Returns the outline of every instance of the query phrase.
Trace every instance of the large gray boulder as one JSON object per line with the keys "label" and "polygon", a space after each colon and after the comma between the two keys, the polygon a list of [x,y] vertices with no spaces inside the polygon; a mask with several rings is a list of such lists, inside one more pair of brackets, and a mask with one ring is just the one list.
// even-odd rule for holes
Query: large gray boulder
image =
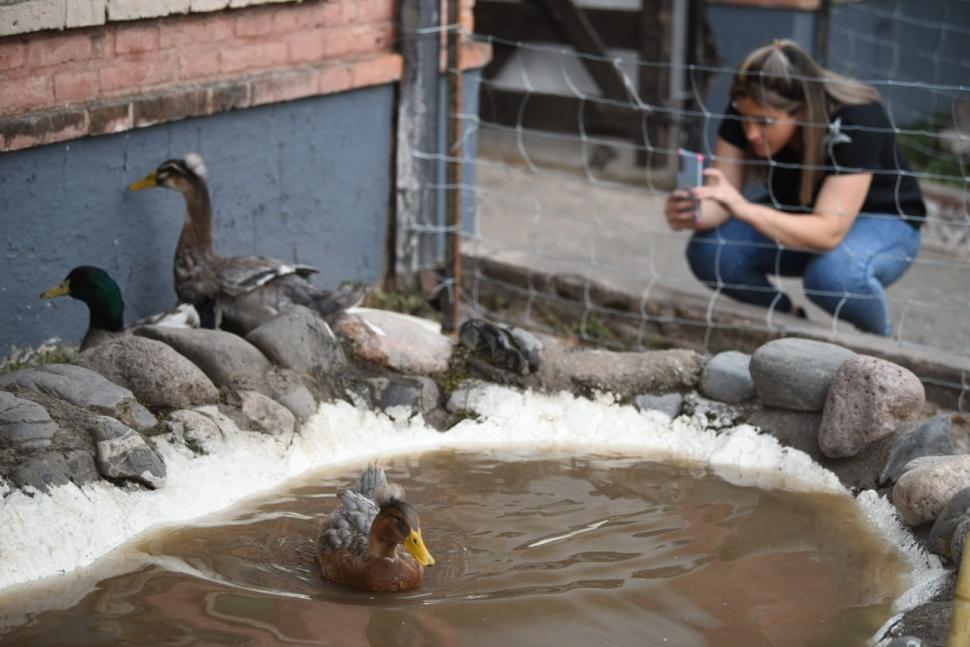
{"label": "large gray boulder", "polygon": [[78,406],[88,408],[119,419],[137,429],[146,430],[154,426],[157,421],[136,399],[133,393],[128,389],[113,383],[97,372],[84,367],[70,364],[48,364],[41,367],[24,369],[5,375],[0,375],[0,387],[15,385],[27,390],[52,396]]}
{"label": "large gray boulder", "polygon": [[350,313],[344,314],[336,323],[335,332],[348,341],[356,357],[362,361],[380,367],[393,369],[403,373],[418,374],[441,373],[448,369],[453,343],[449,338],[441,334],[438,326],[435,322],[390,311],[356,308]]}
{"label": "large gray boulder", "polygon": [[204,329],[180,329],[157,326],[145,326],[135,329],[134,334],[156,340],[167,344],[196,364],[209,378],[218,387],[231,385],[235,377],[256,376],[265,374],[272,366],[268,359],[254,346],[241,337],[225,331]]}
{"label": "large gray boulder", "polygon": [[738,404],[755,396],[754,387],[750,372],[750,355],[736,351],[726,351],[717,354],[708,361],[702,372],[699,385],[699,390],[705,397],[718,401],[733,404]]}
{"label": "large gray boulder", "polygon": [[39,449],[49,447],[51,443],[51,439],[59,428],[42,406],[33,402],[19,398],[8,392],[0,391],[0,448],[21,449]]}
{"label": "large gray boulder", "polygon": [[79,486],[100,479],[92,456],[85,450],[72,450],[62,454],[57,452],[44,452],[30,455],[13,467],[7,476],[13,485],[20,488],[31,487],[39,491],[47,493],[54,487],[73,483]]}
{"label": "large gray boulder", "polygon": [[854,355],[852,351],[833,344],[797,338],[785,338],[771,341],[763,345],[753,353],[750,364],[750,371],[759,399],[771,406],[800,411],[814,411],[823,409],[831,382],[841,364]]}
{"label": "large gray boulder", "polygon": [[153,490],[163,487],[165,483],[166,469],[162,460],[137,432],[114,419],[106,416],[96,416],[91,423],[90,432],[96,448],[95,462],[99,471],[105,478],[140,482]]}
{"label": "large gray boulder", "polygon": [[246,335],[246,340],[258,348],[276,365],[298,371],[326,375],[337,373],[346,365],[346,359],[339,342],[326,321],[313,311],[303,306],[294,306],[285,312],[254,329]]}
{"label": "large gray boulder", "polygon": [[838,368],[829,388],[819,433],[819,445],[824,454],[832,458],[854,456],[875,441],[892,434],[900,423],[918,417],[925,403],[925,391],[918,377],[903,367],[879,358],[863,355],[856,355],[848,359]]}
{"label": "large gray boulder", "polygon": [[131,390],[140,401],[150,406],[177,409],[217,401],[218,389],[199,367],[165,343],[144,337],[126,335],[108,343],[91,348],[79,354],[75,361],[80,365],[98,372],[114,382]]}

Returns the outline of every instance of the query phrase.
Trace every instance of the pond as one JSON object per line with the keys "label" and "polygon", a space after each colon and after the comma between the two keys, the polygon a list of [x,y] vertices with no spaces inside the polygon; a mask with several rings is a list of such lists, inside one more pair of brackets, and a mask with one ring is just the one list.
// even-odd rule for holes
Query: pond
{"label": "pond", "polygon": [[346,464],[290,481],[285,490],[249,500],[203,522],[149,534],[126,547],[128,571],[93,581],[73,606],[30,613],[30,590],[19,594],[18,607],[29,611],[14,625],[0,630],[3,645],[441,645],[598,644],[755,646],[766,645],[862,645],[892,614],[892,602],[901,593],[908,568],[901,553],[874,534],[850,496],[731,485],[703,468],[621,457],[556,453],[441,450],[380,460],[390,480],[402,485],[421,517],[423,536],[438,565],[426,571],[424,587],[407,594],[366,594],[343,589],[322,580],[314,561],[313,543],[322,517],[336,505],[335,492],[355,483],[365,463]]}

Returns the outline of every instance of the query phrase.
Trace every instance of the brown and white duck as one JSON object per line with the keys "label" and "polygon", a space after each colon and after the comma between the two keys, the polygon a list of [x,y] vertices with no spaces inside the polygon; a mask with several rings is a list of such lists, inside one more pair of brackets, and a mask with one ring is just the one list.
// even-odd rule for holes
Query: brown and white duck
{"label": "brown and white duck", "polygon": [[364,471],[356,488],[339,493],[340,506],[329,515],[322,524],[317,543],[317,556],[324,578],[338,584],[363,591],[378,592],[408,591],[421,587],[424,566],[433,566],[435,562],[423,541],[418,515],[414,508],[403,500],[403,491],[398,487],[387,483],[384,470],[373,464]]}
{"label": "brown and white duck", "polygon": [[207,173],[202,156],[192,152],[183,159],[169,159],[143,178],[129,185],[131,192],[158,186],[175,190],[183,195],[187,208],[187,216],[177,244],[173,266],[175,288],[178,300],[193,304],[199,312],[203,327],[212,328],[220,327],[243,335],[294,304],[306,306],[316,311],[325,318],[330,318],[345,309],[359,304],[365,295],[366,287],[360,284],[345,284],[334,291],[316,289],[306,278],[319,271],[309,265],[289,264],[266,256],[222,256],[214,249],[212,229],[212,208],[206,179]]}

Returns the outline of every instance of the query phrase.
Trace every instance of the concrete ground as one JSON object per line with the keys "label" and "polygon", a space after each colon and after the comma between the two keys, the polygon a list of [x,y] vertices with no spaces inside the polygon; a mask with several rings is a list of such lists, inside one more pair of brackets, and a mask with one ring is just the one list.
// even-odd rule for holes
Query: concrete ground
{"label": "concrete ground", "polygon": [[[483,130],[480,134],[481,153],[477,164],[478,239],[464,242],[464,251],[549,272],[578,274],[636,294],[656,288],[668,287],[707,297],[714,294],[692,276],[683,255],[690,233],[670,231],[661,212],[670,186],[670,175],[658,170],[650,173],[632,164],[632,155],[621,148],[600,146],[563,138],[517,139],[515,133]],[[907,346],[925,346],[966,357],[970,354],[970,259],[927,241],[912,268],[887,291],[895,337],[886,343]],[[797,279],[781,279],[782,288],[808,311],[811,322],[836,333],[854,330],[850,324],[836,320],[807,300]],[[583,159],[607,160],[596,168],[583,164]],[[723,297],[714,304],[715,308],[729,300]]]}

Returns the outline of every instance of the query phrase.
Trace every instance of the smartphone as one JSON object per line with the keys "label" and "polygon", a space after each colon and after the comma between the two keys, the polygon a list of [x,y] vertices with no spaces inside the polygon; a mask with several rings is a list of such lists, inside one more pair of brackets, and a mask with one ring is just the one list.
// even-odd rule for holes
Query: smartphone
{"label": "smartphone", "polygon": [[[691,188],[702,186],[704,182],[703,172],[704,168],[704,155],[701,153],[682,149],[678,149],[679,165],[677,179],[677,188],[690,190]],[[695,202],[695,207],[694,214],[695,222],[700,222],[701,217],[700,204]]]}

